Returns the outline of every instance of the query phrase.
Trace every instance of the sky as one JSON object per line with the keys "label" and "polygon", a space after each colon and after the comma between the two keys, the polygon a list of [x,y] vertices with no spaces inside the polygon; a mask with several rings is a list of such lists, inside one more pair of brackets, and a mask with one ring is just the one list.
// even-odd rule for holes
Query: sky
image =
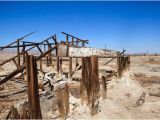
{"label": "sky", "polygon": [[52,1],[44,2],[4,2],[0,1],[0,46],[6,45],[20,37],[33,31],[37,31],[34,34],[24,40],[39,42],[52,35],[57,34],[59,40],[65,40],[65,36],[60,33],[65,32],[71,34],[80,38],[89,40],[88,46],[100,48],[105,48],[113,50],[117,50],[121,51],[123,48],[126,49],[128,53],[146,53],[147,51],[150,53],[160,53],[160,2],[140,2],[136,1],[132,2],[120,2],[116,1],[108,2],[100,1],[102,2],[90,1],[75,1],[65,2],[67,1],[59,2]]}

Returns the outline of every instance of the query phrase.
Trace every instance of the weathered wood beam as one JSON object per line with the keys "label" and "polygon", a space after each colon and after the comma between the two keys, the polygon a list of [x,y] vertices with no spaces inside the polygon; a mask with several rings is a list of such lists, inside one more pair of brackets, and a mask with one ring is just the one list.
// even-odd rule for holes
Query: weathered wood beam
{"label": "weathered wood beam", "polygon": [[79,38],[69,34],[64,32],[60,32],[63,34],[67,36],[69,36],[73,38],[78,39],[78,42],[84,42],[88,44],[88,41],[90,40],[83,40]]}
{"label": "weathered wood beam", "polygon": [[[24,63],[23,65],[21,65],[19,69],[15,70],[7,75],[6,77],[1,80],[0,81],[0,85],[4,83],[16,75],[24,70],[26,66],[25,65]],[[42,54],[36,58],[37,61],[48,54],[56,48],[58,46],[54,46],[52,49]]]}
{"label": "weathered wood beam", "polygon": [[[116,58],[118,58],[116,57],[114,58],[113,58],[104,64],[105,65],[106,65],[112,61]],[[118,54],[118,56],[122,55],[126,50],[123,50],[122,52]]]}
{"label": "weathered wood beam", "polygon": [[31,119],[42,119],[42,116],[40,106],[39,96],[38,85],[38,75],[37,68],[36,57],[35,57],[32,55],[26,55],[26,71],[28,86],[28,100],[31,106],[32,110],[33,118]]}

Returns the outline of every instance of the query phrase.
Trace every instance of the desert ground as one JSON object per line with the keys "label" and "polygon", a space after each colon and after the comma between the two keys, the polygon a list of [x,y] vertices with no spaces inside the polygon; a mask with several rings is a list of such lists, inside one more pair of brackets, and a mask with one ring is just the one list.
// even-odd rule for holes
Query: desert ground
{"label": "desert ground", "polygon": [[[68,81],[69,89],[69,102],[70,110],[68,116],[64,119],[160,119],[160,56],[131,56],[131,63],[130,68],[123,72],[123,76],[120,78],[113,76],[110,80],[107,85],[107,98],[103,100],[100,96],[99,102],[98,113],[92,116],[88,107],[86,104],[81,104],[80,93],[80,84],[79,79],[75,79]],[[18,94],[14,94],[14,92],[20,91],[27,88],[26,81],[22,80],[15,79],[11,80],[0,86],[0,119],[6,118],[6,117],[10,109],[10,106],[13,105],[18,108],[19,111],[21,111],[22,104],[27,100],[27,91],[19,92]],[[42,117],[48,119],[59,119],[56,102],[56,96],[54,91],[50,91],[48,85],[45,86],[45,93],[39,90],[40,98],[40,102]],[[117,71],[116,64],[116,60],[106,65],[103,64],[109,60],[109,58],[99,58],[99,79],[101,80],[102,75],[107,75],[106,70],[110,70]],[[12,62],[0,67],[0,76],[6,75],[8,73],[12,70],[16,68]],[[48,68],[43,62],[43,69],[45,73],[52,71],[56,71],[56,65],[54,64]],[[0,54],[0,63],[9,58],[15,55],[13,54]],[[64,61],[62,67],[62,72],[68,71],[68,62]],[[73,78],[81,78],[81,69],[73,75]],[[141,97],[143,96],[141,105],[136,102],[141,98]],[[40,72],[38,75],[39,80],[42,80],[42,75]],[[73,61],[73,70],[76,64]],[[81,59],[79,59],[79,64],[81,64]]]}

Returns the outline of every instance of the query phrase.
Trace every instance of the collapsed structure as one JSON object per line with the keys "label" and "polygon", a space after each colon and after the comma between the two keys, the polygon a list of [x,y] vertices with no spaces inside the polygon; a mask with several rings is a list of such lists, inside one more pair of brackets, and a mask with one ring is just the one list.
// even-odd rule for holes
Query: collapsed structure
{"label": "collapsed structure", "polygon": [[[10,80],[15,80],[26,81],[27,87],[28,88],[22,91],[28,91],[28,101],[23,105],[28,104],[30,112],[28,112],[24,106],[22,114],[19,114],[14,106],[12,106],[10,111],[6,118],[15,118],[13,119],[22,118],[28,119],[30,118],[34,119],[39,118],[39,119],[43,117],[41,111],[40,103],[39,98],[39,93],[38,89],[41,87],[43,91],[46,84],[49,84],[51,92],[53,88],[56,93],[57,99],[57,105],[60,117],[66,117],[69,111],[69,92],[68,83],[76,78],[71,77],[79,70],[82,70],[82,74],[80,80],[79,78],[80,84],[80,93],[82,104],[86,104],[90,108],[92,116],[98,112],[97,110],[99,101],[98,100],[101,96],[100,89],[101,83],[103,88],[102,95],[105,100],[106,98],[107,86],[109,78],[115,75],[118,77],[122,76],[124,70],[128,69],[130,64],[130,57],[124,55],[125,49],[121,52],[110,50],[106,50],[88,47],[84,46],[90,42],[87,40],[83,40],[79,38],[69,34],[62,32],[63,36],[64,34],[67,40],[58,42],[56,34],[38,43],[34,42],[23,41],[24,38],[32,34],[33,32],[21,38],[6,46],[0,47],[0,51],[7,48],[17,48],[17,55],[1,63],[0,62],[0,67],[10,62],[14,63],[17,68],[6,75],[1,76],[0,85],[1,85]],[[102,82],[100,79],[98,68],[98,58],[112,58],[104,64],[106,65],[112,61],[112,60],[117,59],[117,71],[109,71],[108,76],[102,76]],[[44,63],[49,67],[56,64],[56,73],[50,72],[52,73],[44,73],[43,68]],[[69,69],[67,73],[63,73],[62,67],[63,61],[69,61]],[[38,71],[41,71],[44,75],[46,79],[39,85],[38,78]],[[33,54],[33,52],[36,48],[39,52],[38,54]],[[73,69],[73,59],[75,59],[75,69]],[[78,61],[78,59],[81,60],[81,65]],[[54,64],[54,60],[56,63]]]}

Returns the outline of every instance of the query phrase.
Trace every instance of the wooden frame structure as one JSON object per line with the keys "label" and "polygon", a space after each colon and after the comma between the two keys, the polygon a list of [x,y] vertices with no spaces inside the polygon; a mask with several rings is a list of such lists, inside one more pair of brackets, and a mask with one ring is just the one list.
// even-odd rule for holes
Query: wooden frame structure
{"label": "wooden frame structure", "polygon": [[[28,100],[30,104],[33,111],[33,117],[34,119],[38,118],[42,118],[42,116],[39,101],[38,85],[37,72],[37,61],[39,61],[40,65],[40,70],[42,70],[42,62],[45,61],[47,66],[51,66],[52,65],[52,61],[57,61],[57,74],[60,71],[62,64],[63,61],[68,61],[69,63],[69,76],[70,80],[72,80],[73,70],[73,62],[72,58],[76,58],[76,68],[79,64],[77,59],[82,58],[82,71],[81,92],[81,96],[82,100],[85,99],[83,94],[84,90],[87,90],[87,94],[88,104],[90,101],[92,111],[90,113],[94,115],[97,111],[96,106],[97,108],[97,98],[99,98],[99,92],[100,88],[99,84],[98,63],[98,58],[111,58],[111,60],[110,60],[103,65],[106,65],[112,61],[117,58],[119,60],[117,63],[118,65],[118,73],[122,74],[122,72],[123,71],[119,72],[121,70],[125,70],[126,69],[122,67],[128,67],[129,62],[129,58],[125,57],[124,59],[124,54],[125,50],[124,50],[116,56],[105,56],[107,57],[101,56],[103,57],[97,56],[83,57],[73,57],[68,55],[68,47],[85,47],[85,44],[89,44],[89,40],[83,40],[79,38],[69,34],[62,32],[62,34],[66,36],[66,41],[64,42],[58,42],[56,35],[54,35],[46,39],[39,43],[35,42],[22,41],[24,38],[32,34],[33,34],[33,32],[29,34],[6,46],[4,46],[0,47],[0,51],[1,50],[8,48],[17,48],[17,55],[1,63],[0,62],[0,66],[4,65],[12,61],[13,61],[17,69],[11,72],[3,78],[0,81],[0,85],[1,85],[11,79],[16,75],[20,73],[24,73],[24,68],[26,71],[26,73],[28,85]],[[70,59],[63,59],[58,53],[58,47],[63,44],[67,47],[67,54],[63,57],[67,57]],[[36,48],[37,50],[38,49],[39,53],[36,57],[32,55],[30,55],[30,52]],[[103,79],[103,85],[105,92],[107,88],[105,84],[106,82],[104,76]],[[54,55],[57,59],[52,59]],[[40,46],[44,46],[43,50]],[[51,53],[55,50],[55,54]],[[47,45],[48,49],[46,51],[46,47]],[[16,42],[16,45],[12,45],[15,44]],[[26,48],[29,47],[28,49]]]}

